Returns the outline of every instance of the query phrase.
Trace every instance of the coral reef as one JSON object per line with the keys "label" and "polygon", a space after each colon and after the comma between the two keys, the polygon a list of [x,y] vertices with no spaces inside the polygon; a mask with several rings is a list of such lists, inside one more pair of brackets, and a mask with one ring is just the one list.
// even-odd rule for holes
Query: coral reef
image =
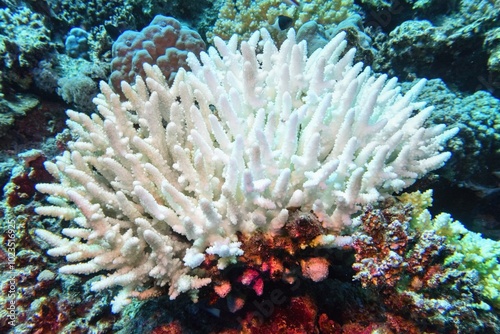
{"label": "coral reef", "polygon": [[[367,18],[368,24],[376,28],[372,30],[374,37],[374,47],[380,51],[373,65],[375,70],[397,76],[403,80],[411,80],[416,77],[439,78],[463,91],[473,92],[479,89],[490,90],[497,98],[500,94],[500,86],[498,82],[498,51],[497,20],[500,14],[500,6],[498,1],[489,0],[473,1],[454,1],[447,3],[435,0],[431,1],[395,2],[364,0],[363,5],[370,14]],[[455,68],[468,68],[468,71],[456,71]]]}
{"label": "coral reef", "polygon": [[[62,31],[67,31],[74,27],[82,27],[88,30],[92,34],[96,33],[96,28],[104,24],[109,24],[118,25],[123,22],[129,28],[145,27],[155,15],[167,13],[187,23],[191,26],[199,28],[213,24],[214,19],[213,16],[221,5],[221,0],[210,1],[206,0],[191,2],[176,0],[166,2],[161,0],[126,0],[122,1],[112,0],[103,3],[97,0],[91,0],[84,2],[78,2],[66,0],[52,0],[51,5],[52,16],[57,17],[58,28]],[[129,15],[132,13],[136,15]]]}
{"label": "coral reef", "polygon": [[51,42],[51,31],[46,27],[47,21],[42,15],[32,12],[29,8],[21,7],[14,11],[8,8],[4,9],[0,9],[0,15],[2,18],[0,25],[0,44],[1,56],[0,68],[30,68],[45,56],[54,46]]}
{"label": "coral reef", "polygon": [[[3,189],[6,200],[8,206],[13,207],[17,206],[24,202],[30,202],[35,194],[35,184],[42,182],[54,182],[53,177],[43,168],[43,164],[46,160],[41,151],[37,150],[31,150],[20,155],[19,157],[24,159],[25,163],[25,168],[14,168],[12,171],[12,176],[9,184]],[[31,171],[26,172],[26,166]]]}
{"label": "coral reef", "polygon": [[[0,306],[0,332],[8,334],[31,333],[324,333],[347,334],[374,333],[499,333],[500,324],[500,192],[500,79],[500,2],[496,0],[301,0],[297,1],[259,0],[108,0],[0,0],[0,215]],[[99,81],[110,82],[113,43],[125,30],[146,31],[155,15],[170,15],[183,30],[197,31],[196,39],[215,45],[198,59],[183,52],[182,67],[177,76],[148,65],[143,72],[144,54],[136,58],[135,67],[119,99],[105,83],[99,96]],[[460,131],[446,142],[455,130],[439,135],[445,127]],[[374,74],[358,61],[386,74]],[[387,74],[403,81],[400,88]],[[139,46],[149,52],[151,40]],[[268,30],[259,36],[253,32],[263,27]],[[121,93],[119,79],[112,86]],[[443,168],[433,171],[452,155]],[[412,191],[394,198],[400,190]],[[133,85],[138,72],[143,76]]]}
{"label": "coral reef", "polygon": [[70,106],[86,112],[90,112],[94,110],[95,106],[92,101],[99,91],[98,86],[98,82],[107,79],[110,71],[108,63],[97,61],[91,61],[81,58],[74,58],[61,54],[56,54],[46,60],[39,63],[37,68],[33,69],[33,78],[36,89],[48,95],[54,96],[58,96],[66,103]]}
{"label": "coral reef", "polygon": [[40,151],[33,150],[19,156],[23,163],[15,168],[11,179],[5,188],[5,195],[0,210],[2,225],[2,236],[0,246],[0,280],[2,284],[0,302],[1,306],[14,304],[15,316],[11,317],[7,306],[0,309],[0,332],[5,333],[44,333],[67,332],[85,332],[92,329],[101,332],[109,331],[114,320],[109,311],[110,294],[104,293],[97,298],[90,291],[91,280],[84,282],[80,278],[69,275],[62,276],[56,274],[58,264],[51,261],[34,241],[34,229],[40,223],[34,214],[34,208],[41,195],[35,191],[34,183],[49,181],[52,178],[43,167],[44,157]]}
{"label": "coral reef", "polygon": [[24,116],[14,120],[9,125],[10,127],[1,133],[0,148],[0,161],[6,161],[14,157],[17,159],[17,155],[22,152],[32,149],[38,149],[42,150],[46,156],[51,158],[55,155],[59,155],[61,151],[53,150],[53,143],[57,134],[64,129],[64,107],[56,103],[52,103],[45,101],[40,102],[34,99],[29,99],[25,97],[21,101],[22,93],[20,97],[15,97],[11,95],[10,98],[15,98],[15,101],[2,101],[7,103],[14,108],[26,108],[20,116]]}
{"label": "coral reef", "polygon": [[13,129],[11,129],[16,120],[21,119],[25,116],[31,114],[34,109],[39,105],[39,101],[35,96],[29,95],[18,93],[20,94],[8,94],[8,99],[0,99],[0,137],[2,137],[9,133]]}
{"label": "coral reef", "polygon": [[406,194],[400,197],[404,202],[411,203],[416,209],[412,216],[411,224],[413,229],[417,231],[432,231],[437,235],[445,238],[445,244],[453,250],[453,254],[448,256],[444,260],[444,265],[455,268],[460,271],[466,273],[473,272],[473,274],[478,276],[476,285],[485,301],[496,308],[500,308],[500,287],[499,283],[500,273],[500,264],[497,262],[500,255],[500,242],[485,238],[483,238],[480,234],[469,231],[458,221],[454,221],[449,214],[442,213],[437,216],[432,218],[427,208],[431,206],[432,202],[432,191],[430,190],[423,193],[418,192],[410,194]]}
{"label": "coral reef", "polygon": [[58,86],[59,84],[58,92],[62,99],[69,104],[74,105],[83,111],[92,110],[92,99],[96,96],[98,92],[98,88],[96,82],[87,76],[83,75],[79,76],[69,77],[64,77],[58,80]]}
{"label": "coral reef", "polygon": [[180,68],[187,68],[186,58],[190,51],[197,55],[205,49],[205,44],[197,32],[188,28],[173,18],[157,15],[148,26],[139,32],[131,31],[126,31],[114,42],[112,52],[112,72],[109,80],[111,85],[117,92],[121,92],[121,82],[125,81],[132,84],[138,75],[145,79],[145,73],[143,69],[143,64],[157,65],[169,82],[172,82],[175,75]]}
{"label": "coral reef", "polygon": [[142,19],[129,13],[139,13],[144,9],[146,15],[150,6],[150,1],[127,0],[123,1],[115,0],[111,0],[103,2],[98,0],[81,1],[61,0],[50,1],[50,9],[52,14],[56,19],[56,24],[59,29],[66,32],[75,27],[79,27],[87,31],[92,35],[96,34],[94,28],[106,22],[116,23],[121,22],[126,22],[135,26],[136,20]]}
{"label": "coral reef", "polygon": [[[269,288],[276,284],[284,282],[288,285],[300,285],[300,281],[306,279],[315,282],[323,281],[328,277],[331,265],[340,265],[340,261],[335,256],[339,254],[331,249],[327,252],[316,247],[318,242],[326,232],[317,216],[310,212],[303,212],[297,209],[291,211],[289,216],[279,234],[258,231],[250,235],[239,235],[243,255],[239,256],[236,263],[230,265],[222,271],[217,269],[217,262],[215,257],[208,257],[201,266],[208,272],[213,282],[213,292],[210,296],[210,303],[215,304],[225,297],[228,310],[234,313],[243,308],[255,297],[269,295]],[[271,298],[278,298],[271,292]],[[350,249],[347,245],[344,249]]]}
{"label": "coral reef", "polygon": [[365,33],[363,29],[361,16],[356,14],[351,14],[344,20],[337,24],[333,24],[326,28],[315,21],[309,21],[301,25],[297,32],[297,40],[300,41],[305,40],[307,44],[307,54],[310,55],[317,49],[326,45],[330,39],[337,35],[340,31],[344,31],[348,34],[346,38],[350,46],[355,47],[357,50],[355,60],[368,64],[372,64],[375,51],[371,46],[372,42],[370,37]]}
{"label": "coral reef", "polygon": [[45,17],[25,7],[19,7],[15,9],[0,8],[0,63],[0,137],[11,129],[16,119],[22,118],[40,102],[38,98],[26,92],[30,87],[32,83],[31,71],[36,65],[41,60],[50,52],[54,50],[56,43],[52,42],[50,30]]}
{"label": "coral reef", "polygon": [[139,30],[148,25],[152,18],[156,15],[166,15],[174,17],[185,25],[196,29],[204,38],[207,30],[211,27],[217,16],[222,0],[208,1],[210,0],[189,1],[175,0],[171,1],[153,0],[127,0],[123,1],[111,0],[104,3],[97,0],[91,0],[84,3],[64,0],[58,0],[51,3],[51,9],[56,20],[52,20],[54,25],[58,30],[66,32],[75,27],[79,27],[83,29],[89,34],[88,41],[90,48],[89,53],[91,60],[109,61],[111,56],[110,52],[113,41],[125,30]]}
{"label": "coral reef", "polygon": [[[386,209],[369,209],[360,217],[362,229],[356,234],[353,246],[356,252],[356,262],[352,267],[358,272],[354,277],[362,282],[365,287],[376,287],[389,310],[416,324],[419,329],[436,331],[439,327],[443,332],[480,331],[491,332],[497,326],[487,303],[496,306],[498,297],[497,280],[500,273],[497,258],[497,248],[500,243],[485,239],[481,240],[480,236],[464,229],[462,225],[451,220],[449,215],[443,214],[433,219],[425,208],[431,201],[431,191],[423,195],[418,193],[402,196],[403,203],[390,203]],[[477,249],[486,242],[488,246],[480,253]],[[415,204],[405,207],[405,202]],[[463,317],[467,318],[468,322],[462,322]],[[480,265],[481,260],[485,262],[484,266]]]}
{"label": "coral reef", "polygon": [[76,222],[75,226],[63,230],[64,238],[45,230],[37,230],[37,235],[52,246],[49,255],[64,256],[72,263],[63,267],[60,273],[93,273],[104,269],[112,272],[92,286],[95,291],[118,285],[124,287],[112,304],[116,313],[135,296],[156,296],[160,288],[168,284],[171,298],[190,291],[195,299],[197,290],[211,282],[211,278],[198,268],[208,258],[215,257],[218,269],[223,269],[244,253],[237,233],[251,234],[260,229],[279,234],[294,208],[313,211],[325,230],[315,238],[315,247],[341,247],[350,242],[350,237],[341,235],[351,224],[351,216],[360,210],[360,205],[373,203],[412,184],[420,176],[443,165],[450,153],[440,152],[442,145],[458,131],[440,126],[428,128],[421,126],[432,110],[430,106],[415,114],[423,105],[414,101],[424,82],[418,84],[404,96],[400,95],[395,80],[372,76],[369,68],[362,70],[362,63],[353,64],[354,50],[343,53],[346,46],[345,33],[340,33],[322,50],[307,59],[304,43],[296,44],[294,31],[290,30],[287,41],[279,50],[265,29],[237,48],[237,35],[226,44],[220,39],[216,39],[217,48],[201,54],[202,65],[192,53],[188,57],[192,73],[181,69],[171,87],[167,85],[159,68],[145,64],[146,83],[139,77],[135,88],[122,81],[122,90],[128,101],[122,102],[107,84],[101,83],[102,94],[95,100],[101,116],[68,111],[68,124],[77,138],[55,164],[46,162],[45,167],[61,184],[38,184],[36,189],[49,195],[50,206],[37,207],[37,213]]}
{"label": "coral reef", "polygon": [[[197,312],[204,320],[202,309],[207,313],[217,313],[217,321],[226,322],[224,330],[217,329],[220,324],[211,324],[209,328],[214,333],[255,333],[280,332],[280,328],[307,328],[307,332],[334,333],[371,333],[380,331],[394,333],[447,333],[454,332],[495,333],[500,323],[487,304],[488,298],[480,282],[480,275],[473,267],[461,266],[456,260],[461,248],[455,243],[448,243],[447,239],[451,236],[460,243],[456,233],[461,227],[444,216],[431,219],[426,209],[432,202],[431,191],[405,194],[396,201],[392,199],[384,203],[378,208],[369,208],[359,217],[361,224],[354,243],[356,276],[366,288],[350,281],[353,273],[340,270],[336,263],[345,268],[349,263],[351,251],[347,248],[339,251],[324,250],[315,254],[325,259],[327,255],[332,265],[329,275],[320,282],[314,282],[306,277],[298,277],[292,282],[286,282],[289,276],[278,270],[272,275],[263,272],[254,264],[261,263],[263,268],[273,261],[264,261],[280,247],[287,247],[281,238],[275,241],[273,249],[266,249],[271,242],[263,243],[261,236],[243,243],[248,246],[239,264],[232,265],[225,271],[226,277],[240,278],[240,287],[233,283],[234,289],[227,293],[229,287],[220,285],[220,292],[224,292],[230,306],[239,296],[246,302],[232,315],[225,313],[220,300],[208,298],[203,292],[200,298],[212,300],[209,305],[199,306],[197,311],[187,308],[189,313]],[[172,329],[197,333],[201,332],[188,321],[172,322],[172,318],[167,317],[156,326],[157,331]],[[160,299],[140,306],[135,303],[125,308],[124,312],[133,312],[138,317],[145,317],[136,310],[156,310],[155,304],[162,305],[166,303]],[[256,293],[254,284],[263,279],[265,288],[262,293]],[[304,224],[301,228],[291,227],[289,231],[309,231],[310,224]],[[292,254],[286,254],[288,258],[298,266],[300,255],[294,259]],[[154,317],[147,314],[145,322],[150,323]],[[245,295],[244,286],[255,293]],[[180,305],[185,305],[187,299],[181,299]],[[300,305],[301,312],[293,310]]]}
{"label": "coral reef", "polygon": [[241,333],[277,333],[284,332],[292,334],[307,333],[313,333],[316,327],[315,323],[317,315],[317,309],[312,300],[304,297],[291,298],[290,303],[285,306],[287,307],[277,307],[273,313],[272,311],[271,319],[264,323],[259,323],[259,318],[249,314],[249,316],[241,322]]}
{"label": "coral reef", "polygon": [[[441,79],[433,79],[428,81],[420,96],[422,100],[435,105],[438,112],[434,113],[428,120],[430,124],[443,122],[449,126],[461,128],[459,133],[447,143],[447,147],[452,152],[452,156],[445,166],[434,175],[430,175],[420,184],[415,189],[433,188],[437,204],[432,210],[436,215],[442,212],[452,212],[454,217],[462,222],[469,229],[496,240],[500,238],[499,202],[500,196],[500,185],[497,171],[500,170],[500,133],[499,100],[486,91],[479,91],[472,94],[465,94],[447,87]],[[403,83],[403,92],[411,87],[412,83]]]}
{"label": "coral reef", "polygon": [[[45,109],[45,105],[52,103],[52,97],[56,97],[57,81],[69,71],[65,58],[57,53],[57,48],[62,46],[61,42],[56,41],[51,30],[48,17],[34,11],[28,7],[19,6],[14,9],[8,8],[0,9],[0,15],[5,19],[0,22],[0,49],[3,50],[0,57],[1,93],[0,108],[1,112],[0,121],[0,137],[16,138],[13,134],[24,131],[15,125],[30,123],[29,117],[36,117],[38,109]],[[65,101],[84,110],[91,104],[91,100],[97,92],[96,80],[108,78],[106,73],[97,78],[93,77],[93,91],[90,98],[81,88],[84,80],[77,82],[73,79],[71,88],[74,94],[68,94],[70,86],[61,81],[61,93]],[[85,78],[87,87],[89,87],[89,78]],[[75,89],[77,94],[82,94],[82,96],[75,96]],[[20,137],[17,142],[22,145]],[[55,107],[56,111],[62,107]],[[47,131],[39,131],[44,134]]]}
{"label": "coral reef", "polygon": [[[206,42],[206,35],[207,31],[211,30],[213,25],[217,18],[219,11],[223,4],[224,0],[210,0],[188,1],[177,0],[173,1],[151,0],[147,6],[149,18],[161,14],[171,16],[196,30]],[[141,5],[145,5],[147,1],[141,1]],[[144,22],[140,26],[145,26],[149,22]]]}
{"label": "coral reef", "polygon": [[459,133],[449,142],[448,146],[453,156],[439,173],[451,181],[457,185],[468,187],[475,184],[485,186],[495,184],[497,179],[493,173],[500,169],[500,113],[500,102],[487,91],[479,91],[471,95],[460,94],[452,91],[440,79],[432,79],[428,83],[421,93],[421,99],[435,105],[439,112],[434,113],[429,119],[429,123],[444,123],[450,126],[461,128]]}

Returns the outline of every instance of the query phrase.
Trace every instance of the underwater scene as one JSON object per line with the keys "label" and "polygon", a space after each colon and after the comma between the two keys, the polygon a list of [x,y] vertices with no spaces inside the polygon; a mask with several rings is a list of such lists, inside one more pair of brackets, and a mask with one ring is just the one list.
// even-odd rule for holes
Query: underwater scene
{"label": "underwater scene", "polygon": [[100,333],[147,334],[408,334],[500,333],[500,0],[69,0],[0,0],[0,283],[0,334]]}

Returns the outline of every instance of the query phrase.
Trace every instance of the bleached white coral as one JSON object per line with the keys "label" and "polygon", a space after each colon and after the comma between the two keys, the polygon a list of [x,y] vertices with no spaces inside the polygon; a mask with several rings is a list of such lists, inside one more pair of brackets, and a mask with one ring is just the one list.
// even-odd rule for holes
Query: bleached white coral
{"label": "bleached white coral", "polygon": [[375,202],[410,185],[420,176],[441,166],[449,157],[450,153],[440,153],[443,143],[457,132],[441,126],[426,128],[422,125],[433,109],[413,101],[425,82],[423,80],[402,97],[395,79],[374,75],[360,63],[353,65],[354,50],[346,51],[345,33],[340,33],[322,49],[307,57],[305,43],[296,44],[293,29],[279,51],[266,31],[262,29],[239,47],[235,36],[227,44],[216,38],[216,47],[201,55],[201,63],[191,54],[188,58],[192,72],[180,70],[172,87],[168,87],[158,69],[145,65],[147,80],[138,79],[135,88],[122,82],[122,89],[127,99],[124,103],[105,83],[101,83],[101,93],[95,100],[100,116],[68,111],[68,125],[76,139],[55,163],[46,163],[46,168],[59,180],[60,184],[40,184],[36,189],[47,194],[52,205],[36,209],[41,214],[73,220],[77,226],[62,231],[70,240],[39,229],[36,234],[53,246],[48,254],[66,257],[72,263],[59,269],[63,273],[91,273],[105,270],[111,273],[92,285],[95,291],[116,285],[124,286],[112,309],[116,312],[129,301],[129,297],[153,286],[169,285],[172,298],[183,292],[196,290],[211,281],[198,268],[207,254],[218,255],[221,269],[242,253],[236,232],[251,233],[257,229],[276,233],[286,222],[290,206],[314,211],[330,234],[318,239],[318,244],[325,246],[346,245],[350,237],[338,235],[362,205]]}

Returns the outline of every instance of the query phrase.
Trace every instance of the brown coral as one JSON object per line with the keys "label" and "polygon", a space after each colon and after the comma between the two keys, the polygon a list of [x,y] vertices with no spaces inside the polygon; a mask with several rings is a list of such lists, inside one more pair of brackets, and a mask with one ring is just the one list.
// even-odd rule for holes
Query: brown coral
{"label": "brown coral", "polygon": [[394,286],[399,281],[401,274],[408,265],[403,258],[409,241],[407,230],[408,211],[400,211],[389,208],[384,210],[368,209],[361,218],[362,223],[363,233],[357,234],[353,246],[356,252],[355,258],[356,262],[352,267],[358,272],[355,278],[360,280],[364,286],[372,285],[379,286],[383,285]]}

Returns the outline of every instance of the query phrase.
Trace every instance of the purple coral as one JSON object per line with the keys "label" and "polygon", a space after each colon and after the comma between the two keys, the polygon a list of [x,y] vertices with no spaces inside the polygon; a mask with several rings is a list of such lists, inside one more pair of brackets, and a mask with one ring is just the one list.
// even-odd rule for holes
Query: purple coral
{"label": "purple coral", "polygon": [[145,78],[145,74],[143,68],[143,64],[157,65],[165,76],[168,81],[172,81],[178,69],[182,67],[187,68],[186,58],[188,53],[192,52],[197,55],[204,50],[206,46],[200,35],[195,31],[183,25],[174,18],[157,15],[148,26],[139,32],[127,30],[120,35],[113,45],[112,50],[112,72],[110,78],[110,83],[117,92],[121,91],[120,85],[121,81],[134,82],[137,75]]}

